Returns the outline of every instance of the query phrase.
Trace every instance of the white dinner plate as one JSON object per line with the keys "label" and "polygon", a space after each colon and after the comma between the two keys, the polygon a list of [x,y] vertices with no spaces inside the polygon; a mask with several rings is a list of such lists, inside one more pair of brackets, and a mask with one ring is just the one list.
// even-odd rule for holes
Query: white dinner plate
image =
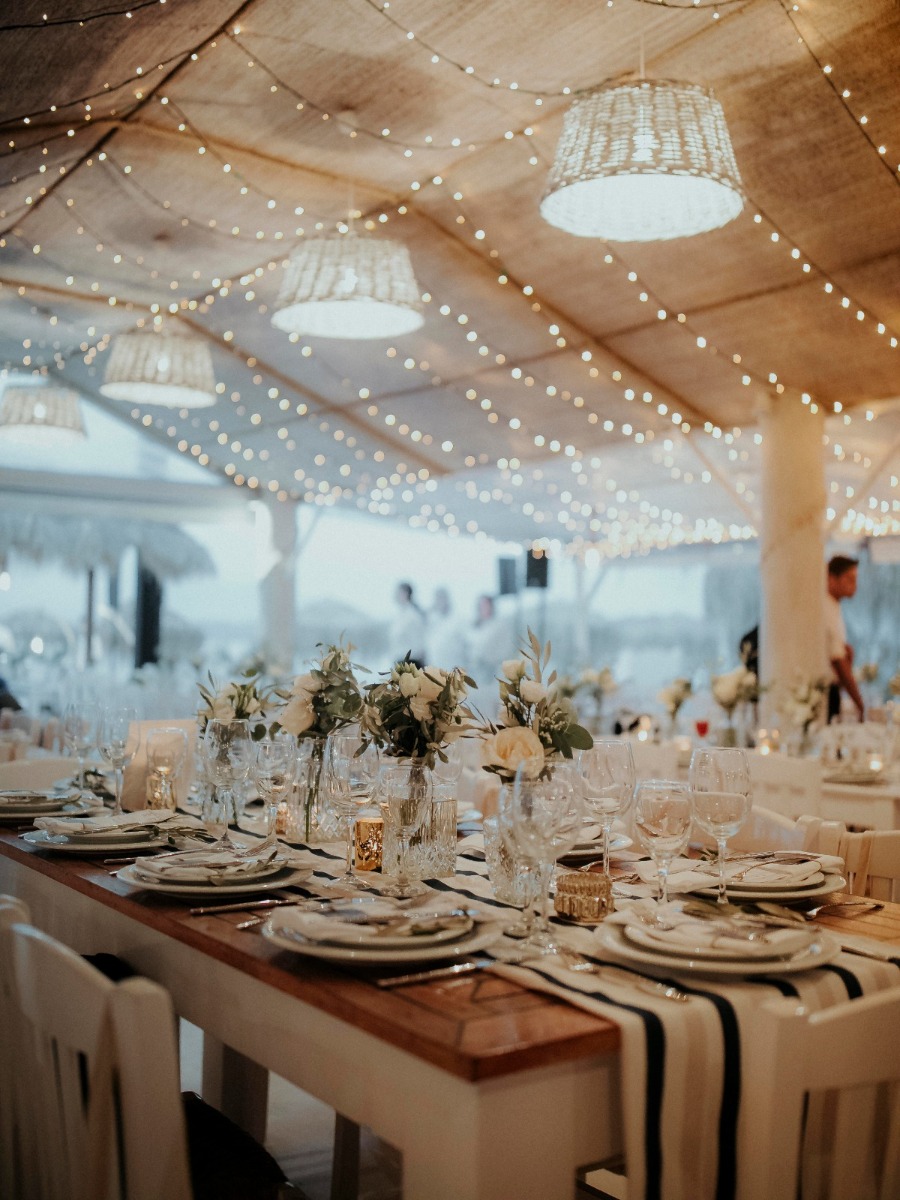
{"label": "white dinner plate", "polygon": [[717,945],[690,944],[666,939],[663,933],[650,926],[641,924],[622,925],[623,934],[628,941],[656,954],[665,954],[671,957],[723,961],[769,961],[781,959],[787,954],[795,954],[809,947],[817,936],[817,932],[798,923],[797,929],[773,929],[772,934],[786,934],[790,936],[782,948],[759,941],[744,940],[738,937],[731,939],[724,934],[717,938]]}
{"label": "white dinner plate", "polygon": [[[740,879],[734,885],[735,889],[754,894],[762,892],[768,892],[774,889],[782,891],[791,891],[803,894],[821,886],[825,882],[827,877],[823,871],[816,871],[815,873],[797,882],[791,882],[790,875],[779,879],[773,872],[770,881],[765,883],[755,883]],[[718,872],[710,873],[713,886],[718,886]],[[726,877],[726,882],[730,892],[731,886]]]}
{"label": "white dinner plate", "polygon": [[[801,889],[777,887],[748,889],[739,884],[733,885],[727,884],[727,898],[734,900],[749,900],[804,901],[811,898],[828,895],[846,888],[848,882],[841,875],[826,874],[822,883],[815,887]],[[710,888],[700,890],[696,889],[690,894],[715,897],[718,893],[717,884],[713,884]]]}
{"label": "white dinner plate", "polygon": [[[473,918],[432,912],[422,914],[420,920],[425,923],[448,919],[454,922],[452,926],[419,933],[392,934],[375,920],[370,923],[364,919],[368,914],[360,911],[352,915],[358,919],[348,920],[345,915],[304,912],[297,912],[296,917],[296,931],[309,941],[321,944],[351,948],[367,948],[377,951],[444,944],[457,941],[470,935],[474,927]],[[419,915],[413,910],[408,913],[400,911],[390,914],[399,918],[415,919]]]}
{"label": "white dinner plate", "polygon": [[245,880],[241,882],[201,883],[180,883],[161,880],[147,880],[139,872],[139,864],[131,864],[120,869],[116,874],[118,878],[134,887],[166,894],[193,898],[232,895],[248,895],[268,892],[291,885],[304,883],[312,873],[310,868],[283,867],[273,874],[260,879]]}
{"label": "white dinner plate", "polygon": [[836,772],[823,776],[823,782],[833,784],[843,784],[855,786],[874,785],[885,783],[884,771],[859,770],[858,771]]}
{"label": "white dinner plate", "polygon": [[[602,859],[603,851],[602,839],[589,842],[577,843],[572,849],[560,857],[559,861],[567,860],[588,862]],[[610,849],[611,853],[631,847],[633,843],[631,838],[623,834],[612,834],[610,840]]]}
{"label": "white dinner plate", "polygon": [[837,938],[826,932],[818,933],[807,949],[782,959],[711,960],[707,958],[685,958],[680,955],[654,951],[633,945],[624,937],[624,926],[606,923],[600,930],[600,940],[605,948],[628,961],[681,972],[716,975],[760,975],[787,974],[814,969],[831,961],[840,953],[841,945]]}
{"label": "white dinner plate", "polygon": [[27,819],[39,816],[54,817],[80,817],[96,814],[102,811],[104,805],[98,800],[80,800],[63,803],[57,801],[52,809],[48,809],[31,807],[18,809],[13,809],[8,806],[0,806],[0,822],[12,822],[19,823]]}
{"label": "white dinner plate", "polygon": [[312,941],[303,937],[291,920],[293,914],[289,909],[270,915],[262,928],[262,933],[270,941],[281,948],[311,957],[348,963],[388,965],[460,958],[486,948],[502,936],[503,924],[499,922],[479,925],[468,935],[456,941],[434,945],[419,945],[376,949],[369,946],[359,948]]}
{"label": "white dinner plate", "polygon": [[160,834],[153,838],[135,838],[122,833],[116,839],[85,836],[79,837],[52,835],[47,830],[32,830],[21,834],[24,841],[37,848],[63,853],[80,854],[106,853],[112,850],[146,850],[162,848],[168,844],[168,838]]}

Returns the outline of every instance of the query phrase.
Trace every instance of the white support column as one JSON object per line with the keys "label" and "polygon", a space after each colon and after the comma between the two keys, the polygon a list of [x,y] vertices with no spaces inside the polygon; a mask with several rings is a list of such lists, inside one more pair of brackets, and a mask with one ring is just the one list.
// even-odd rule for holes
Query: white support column
{"label": "white support column", "polygon": [[762,517],[760,533],[762,616],[760,631],[761,680],[772,689],[764,697],[764,707],[770,710],[777,704],[780,693],[798,677],[809,680],[823,676],[825,667],[824,602],[825,597],[824,514],[826,498],[823,439],[824,421],[822,412],[813,413],[798,400],[775,396],[766,402],[759,421],[762,434]]}
{"label": "white support column", "polygon": [[268,520],[259,522],[261,526],[268,526],[268,545],[264,551],[269,567],[260,582],[260,594],[263,623],[263,643],[268,660],[286,674],[292,672],[295,649],[295,583],[297,556],[297,534],[296,505],[292,502],[273,501],[265,502],[264,509]]}

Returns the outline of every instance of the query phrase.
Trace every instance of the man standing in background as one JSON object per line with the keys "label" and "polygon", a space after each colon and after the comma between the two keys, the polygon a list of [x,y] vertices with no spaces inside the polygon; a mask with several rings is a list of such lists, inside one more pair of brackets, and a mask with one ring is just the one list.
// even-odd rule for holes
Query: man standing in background
{"label": "man standing in background", "polygon": [[828,719],[829,723],[839,716],[841,707],[841,689],[845,689],[857,709],[859,722],[864,721],[864,704],[853,673],[853,647],[847,643],[846,629],[840,607],[840,601],[854,597],[857,589],[858,560],[837,554],[828,563],[825,623],[827,653],[833,675],[828,694]]}

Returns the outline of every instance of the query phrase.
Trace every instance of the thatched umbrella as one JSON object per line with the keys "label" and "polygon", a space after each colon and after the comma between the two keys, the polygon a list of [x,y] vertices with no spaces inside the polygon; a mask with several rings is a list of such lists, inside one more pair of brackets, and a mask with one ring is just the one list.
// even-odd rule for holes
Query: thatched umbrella
{"label": "thatched umbrella", "polygon": [[88,593],[86,620],[87,659],[90,663],[93,631],[93,592],[94,570],[102,565],[115,573],[125,551],[133,546],[137,550],[142,567],[162,581],[215,572],[212,559],[202,546],[177,526],[150,521],[97,517],[52,516],[14,512],[0,514],[0,561],[12,554],[19,555],[37,563],[55,562],[73,571],[87,571]]}

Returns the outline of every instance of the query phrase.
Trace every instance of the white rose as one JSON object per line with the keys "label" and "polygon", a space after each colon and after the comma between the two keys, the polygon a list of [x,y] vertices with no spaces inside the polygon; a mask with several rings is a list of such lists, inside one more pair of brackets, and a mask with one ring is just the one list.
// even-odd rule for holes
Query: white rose
{"label": "white rose", "polygon": [[523,680],[520,685],[519,690],[521,698],[526,704],[535,705],[545,698],[547,694],[547,689],[542,684],[532,680]]}
{"label": "white rose", "polygon": [[419,694],[429,701],[433,701],[439,696],[445,685],[448,674],[440,668],[432,667],[426,667],[419,680]]}
{"label": "white rose", "polygon": [[283,729],[294,736],[298,736],[307,730],[314,724],[315,715],[312,703],[308,696],[295,696],[284,707],[278,717],[279,722]]}
{"label": "white rose", "polygon": [[323,683],[311,673],[306,673],[296,677],[291,690],[293,695],[299,695],[305,693],[311,695],[321,690]]}
{"label": "white rose", "polygon": [[520,763],[527,763],[526,774],[528,778],[536,778],[544,766],[544,750],[539,738],[531,729],[521,726],[508,726],[485,738],[482,745],[482,766],[495,769],[504,776],[513,777]]}
{"label": "white rose", "polygon": [[416,695],[420,689],[420,677],[409,672],[402,672],[399,676],[399,688],[402,695],[407,698]]}
{"label": "white rose", "polygon": [[419,694],[412,699],[410,706],[410,711],[415,719],[421,721],[426,721],[430,719],[432,714],[431,705],[430,701],[423,695]]}
{"label": "white rose", "polygon": [[505,660],[502,664],[501,669],[505,678],[514,683],[521,679],[525,675],[526,666],[525,662],[520,658]]}
{"label": "white rose", "polygon": [[211,717],[220,720],[231,721],[235,719],[235,710],[229,695],[225,693],[218,693],[214,699],[211,708]]}

